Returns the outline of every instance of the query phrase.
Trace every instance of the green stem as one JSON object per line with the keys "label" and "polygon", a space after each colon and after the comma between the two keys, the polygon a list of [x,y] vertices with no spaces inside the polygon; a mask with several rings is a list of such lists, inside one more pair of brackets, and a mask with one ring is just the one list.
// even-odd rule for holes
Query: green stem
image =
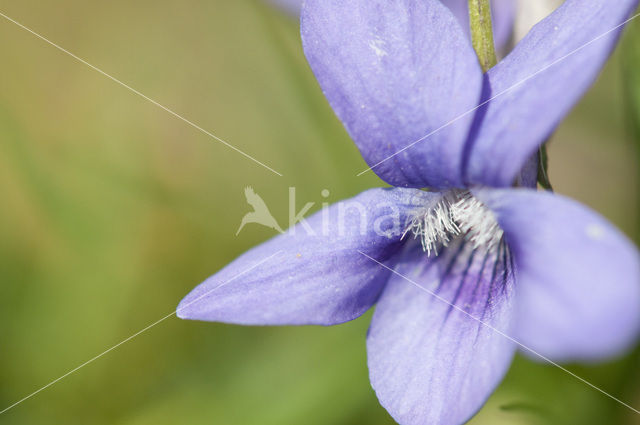
{"label": "green stem", "polygon": [[481,66],[484,73],[497,64],[497,59],[495,51],[492,28],[490,4],[490,0],[468,0],[470,21],[470,26],[472,38],[472,43],[478,57]]}
{"label": "green stem", "polygon": [[547,142],[541,145],[538,151],[538,171],[537,180],[541,187],[546,190],[553,192],[553,188],[550,181],[548,173],[548,165]]}

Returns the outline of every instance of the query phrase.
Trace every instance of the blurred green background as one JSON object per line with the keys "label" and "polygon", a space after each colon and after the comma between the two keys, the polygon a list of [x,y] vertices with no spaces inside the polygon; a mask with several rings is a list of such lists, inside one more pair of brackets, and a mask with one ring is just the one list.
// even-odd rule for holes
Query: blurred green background
{"label": "blurred green background", "polygon": [[[332,203],[383,183],[371,173],[355,178],[366,166],[324,99],[302,55],[296,21],[256,0],[97,2],[0,1],[0,11],[22,23],[283,173],[281,178],[255,164],[4,19],[0,19],[0,315],[0,410],[171,312],[190,289],[244,251],[274,234],[267,229],[250,225],[237,237],[233,236],[247,208],[242,190],[249,184],[264,198],[281,224],[287,221],[288,186],[296,186],[299,204],[322,201],[320,190],[329,189]],[[0,424],[389,424],[394,423],[377,401],[367,378],[365,340],[370,313],[350,324],[329,328],[254,328],[182,321],[172,317],[0,416]],[[574,197],[601,212],[638,243],[639,227],[638,141],[640,134],[640,20],[631,23],[622,43],[600,79],[561,127],[550,145],[550,172],[556,191]],[[639,416],[554,367],[518,357],[505,380],[472,424],[640,424]],[[569,365],[569,369],[637,408],[640,404],[640,351],[603,365]]]}

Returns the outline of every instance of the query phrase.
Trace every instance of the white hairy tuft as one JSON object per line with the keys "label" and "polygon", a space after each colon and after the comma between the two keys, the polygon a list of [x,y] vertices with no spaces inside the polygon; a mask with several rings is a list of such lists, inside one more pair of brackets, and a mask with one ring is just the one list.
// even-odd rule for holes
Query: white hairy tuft
{"label": "white hairy tuft", "polygon": [[446,247],[453,240],[458,237],[463,237],[473,244],[474,249],[482,248],[491,250],[497,247],[503,235],[503,231],[499,226],[493,213],[468,191],[453,190],[445,193],[437,204],[428,208],[417,211],[408,221],[403,238],[409,233],[413,234],[415,238],[420,238],[423,250],[430,256],[432,252],[437,256],[439,247]]}
{"label": "white hairy tuft", "polygon": [[455,204],[450,207],[451,215],[452,220],[457,223],[462,234],[474,244],[474,248],[484,247],[494,247],[499,243],[503,235],[503,232],[499,225],[493,212],[490,210],[476,198],[467,191]]}
{"label": "white hairy tuft", "polygon": [[451,204],[455,199],[455,194],[451,192],[444,195],[440,201],[435,206],[419,211],[409,220],[408,225],[403,235],[403,239],[410,232],[414,234],[414,238],[420,238],[423,249],[430,256],[432,251],[436,255],[438,255],[438,246],[442,245],[446,247],[453,237],[459,234],[459,229],[456,224],[452,219],[450,210]]}

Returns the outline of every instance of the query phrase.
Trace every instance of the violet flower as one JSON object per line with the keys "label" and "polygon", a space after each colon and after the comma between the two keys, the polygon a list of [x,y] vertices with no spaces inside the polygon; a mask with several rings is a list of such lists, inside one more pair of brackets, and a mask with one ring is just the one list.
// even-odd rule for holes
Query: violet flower
{"label": "violet flower", "polygon": [[[492,0],[491,5],[492,23],[494,39],[496,50],[502,52],[506,50],[513,32],[516,16],[516,12],[518,7],[517,0]],[[468,0],[440,0],[454,15],[467,36],[470,37]]]}
{"label": "violet flower", "polygon": [[288,13],[294,16],[299,16],[302,6],[303,0],[268,0],[268,2],[273,4],[278,7],[279,7]]}
{"label": "violet flower", "polygon": [[[504,51],[512,35],[516,17],[516,10],[518,6],[518,2],[523,0],[493,0],[491,7],[495,43],[498,51]],[[460,24],[464,32],[469,34],[469,21],[468,0],[440,0],[446,7],[450,9]],[[303,0],[269,0],[267,1],[284,10],[291,15],[298,17],[301,11]]]}
{"label": "violet flower", "polygon": [[[367,340],[368,363],[372,385],[382,405],[401,424],[461,424],[480,408],[504,376],[517,349],[555,361],[602,359],[628,349],[640,332],[640,259],[634,245],[602,217],[567,198],[535,190],[535,165],[530,159],[571,107],[593,81],[616,42],[619,29],[592,42],[594,38],[624,22],[638,2],[634,0],[570,0],[534,28],[509,56],[483,76],[470,42],[451,12],[436,0],[307,0],[302,15],[303,48],[327,99],[376,173],[397,188],[373,189],[324,209],[283,234],[245,253],[192,291],[176,310],[180,318],[252,325],[333,325],[355,319],[377,303]],[[440,189],[429,192],[416,189],[425,187]],[[473,110],[500,92],[500,96]]]}

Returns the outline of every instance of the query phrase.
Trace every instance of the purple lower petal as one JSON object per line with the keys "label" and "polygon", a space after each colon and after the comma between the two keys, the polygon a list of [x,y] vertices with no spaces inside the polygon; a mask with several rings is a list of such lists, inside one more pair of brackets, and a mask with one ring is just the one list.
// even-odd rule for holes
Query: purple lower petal
{"label": "purple lower petal", "polygon": [[301,20],[302,43],[307,59],[327,99],[357,145],[366,161],[381,178],[394,186],[421,187],[462,187],[462,157],[470,125],[481,93],[482,73],[471,44],[450,11],[438,1],[409,0],[308,0],[304,3]]}
{"label": "purple lower petal", "polygon": [[534,27],[506,58],[487,72],[488,86],[483,97],[489,104],[478,112],[483,121],[474,126],[467,166],[467,182],[502,187],[511,186],[524,163],[551,134],[563,118],[594,81],[615,45],[622,30],[621,24],[627,19],[638,4],[638,0],[567,0],[557,10]]}
{"label": "purple lower petal", "polygon": [[376,300],[388,277],[388,272],[363,257],[359,250],[386,261],[397,251],[408,212],[438,195],[410,189],[373,189],[317,213],[285,234],[276,237],[244,254],[193,290],[178,306],[177,313],[180,318],[188,319],[262,325],[295,324],[313,324],[330,325],[352,320],[366,311]]}
{"label": "purple lower petal", "polygon": [[504,246],[490,254],[472,250],[469,245],[458,242],[451,245],[437,257],[430,260],[417,244],[411,245],[396,268],[397,274],[392,274],[376,308],[367,341],[368,359],[371,382],[381,403],[399,423],[404,425],[423,424],[458,425],[469,419],[480,408],[502,379],[510,364],[516,346],[502,333],[509,334],[512,309],[511,297],[513,286],[509,255]]}
{"label": "purple lower petal", "polygon": [[557,195],[521,189],[478,192],[478,196],[494,211],[513,252],[517,268],[517,295],[516,299],[517,339],[525,345],[545,356],[555,360],[588,360],[615,355],[635,342],[640,333],[640,259],[636,247],[623,235],[602,217],[573,201]]}

